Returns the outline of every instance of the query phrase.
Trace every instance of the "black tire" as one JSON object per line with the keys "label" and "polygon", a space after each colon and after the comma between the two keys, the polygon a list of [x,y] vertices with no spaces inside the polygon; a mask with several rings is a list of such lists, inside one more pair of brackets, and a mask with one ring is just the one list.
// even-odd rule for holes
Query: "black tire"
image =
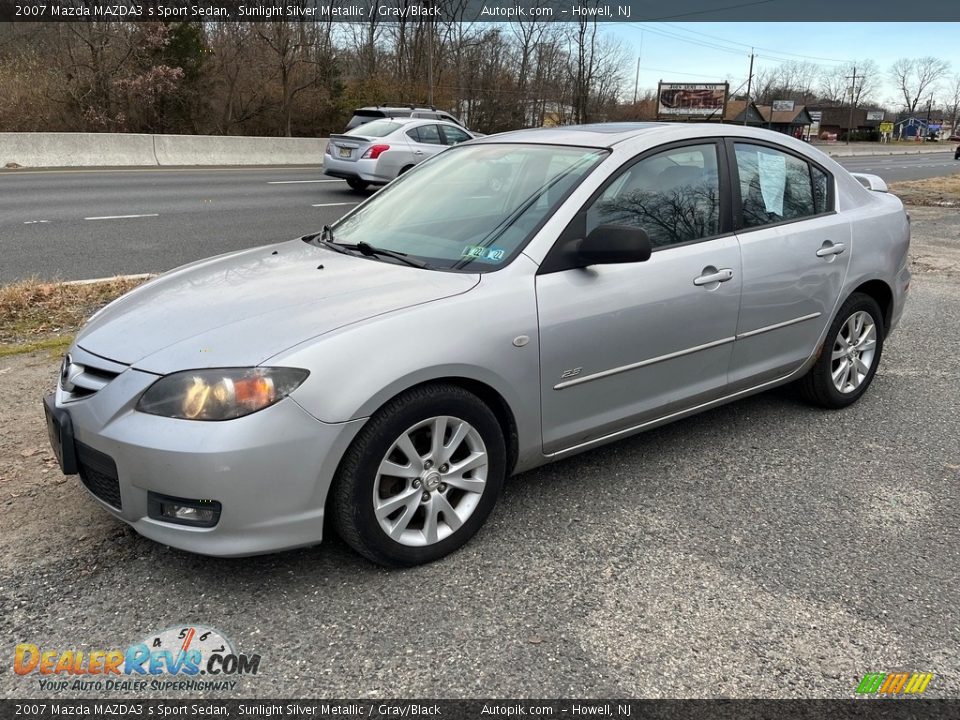
{"label": "black tire", "polygon": [[367,182],[362,180],[351,178],[352,179],[347,179],[347,183],[350,188],[357,191],[362,191],[367,189],[371,185]]}
{"label": "black tire", "polygon": [[[388,566],[403,567],[432,562],[460,548],[477,532],[491,512],[502,488],[506,470],[506,448],[502,430],[492,411],[478,398],[457,385],[437,384],[416,388],[390,401],[368,421],[345,453],[332,486],[330,508],[332,522],[339,535],[354,550],[371,561]],[[390,538],[380,525],[374,511],[373,496],[378,467],[393,444],[402,434],[417,423],[439,415],[452,416],[466,421],[478,432],[486,448],[488,459],[486,482],[476,506],[461,527],[439,542],[417,547],[402,544]]]}
{"label": "black tire", "polygon": [[[819,356],[813,366],[804,377],[798,381],[797,387],[803,399],[814,405],[831,409],[838,409],[846,407],[854,403],[864,394],[871,383],[881,359],[885,332],[883,313],[875,300],[866,294],[854,293],[842,305],[829,329]],[[835,386],[832,376],[833,363],[832,356],[834,345],[843,326],[854,314],[861,311],[868,313],[876,326],[876,344],[871,366],[858,387],[850,392],[843,393]]]}

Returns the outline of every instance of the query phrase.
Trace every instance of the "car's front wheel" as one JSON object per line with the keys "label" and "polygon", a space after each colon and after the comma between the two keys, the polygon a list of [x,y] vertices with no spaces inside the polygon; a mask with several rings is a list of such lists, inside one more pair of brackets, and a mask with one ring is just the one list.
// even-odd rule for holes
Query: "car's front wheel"
{"label": "car's front wheel", "polygon": [[353,178],[347,179],[347,183],[350,188],[357,191],[361,191],[365,190],[369,187],[369,183],[365,181]]}
{"label": "car's front wheel", "polygon": [[811,403],[833,409],[846,407],[856,401],[867,389],[872,381],[881,357],[885,332],[883,315],[877,302],[867,294],[855,293],[842,305],[829,330],[821,353],[814,365],[798,385],[802,395]]}
{"label": "car's front wheel", "polygon": [[392,400],[369,420],[345,454],[332,488],[331,509],[334,525],[345,542],[364,557],[384,565],[409,566],[433,561],[459,548],[475,534],[490,513],[501,490],[506,471],[506,451],[503,433],[494,414],[480,399],[459,386],[442,384],[419,387]]}

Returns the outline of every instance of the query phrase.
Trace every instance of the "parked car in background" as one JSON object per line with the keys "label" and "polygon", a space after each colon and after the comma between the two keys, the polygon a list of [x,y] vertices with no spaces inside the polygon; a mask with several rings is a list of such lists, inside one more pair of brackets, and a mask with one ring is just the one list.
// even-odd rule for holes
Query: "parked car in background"
{"label": "parked car in background", "polygon": [[[902,204],[876,176],[854,177],[834,160],[800,140],[762,129],[715,123],[637,123],[539,129],[500,134],[454,147],[389,185],[319,233],[193,263],[148,282],[96,313],[69,346],[56,392],[45,399],[51,443],[65,473],[76,474],[102,507],[146,536],[175,547],[210,555],[241,556],[318,543],[330,523],[353,549],[380,564],[412,565],[442,558],[473,536],[493,509],[506,477],[792,381],[810,402],[833,410],[852,405],[868,390],[908,296],[910,225]],[[860,433],[866,459],[883,453],[866,443],[870,424],[893,394],[841,419],[795,413],[782,430],[809,433],[811,453],[840,433]],[[402,125],[363,147],[390,144],[431,123],[376,121]],[[710,478],[710,493],[738,480],[718,470]],[[537,510],[515,502],[513,517]]]}
{"label": "parked car in background", "polygon": [[385,105],[381,106],[372,106],[356,109],[344,130],[348,131],[373,120],[387,118],[404,118],[409,117],[421,119],[440,120],[453,123],[465,128],[464,124],[455,116],[449,113],[431,106],[401,105]]}
{"label": "parked car in background", "polygon": [[371,121],[342,134],[330,135],[323,159],[324,173],[330,176],[345,179],[354,190],[363,190],[372,185],[385,184],[425,160],[452,146],[475,138],[474,134],[453,123],[409,118],[391,118]]}

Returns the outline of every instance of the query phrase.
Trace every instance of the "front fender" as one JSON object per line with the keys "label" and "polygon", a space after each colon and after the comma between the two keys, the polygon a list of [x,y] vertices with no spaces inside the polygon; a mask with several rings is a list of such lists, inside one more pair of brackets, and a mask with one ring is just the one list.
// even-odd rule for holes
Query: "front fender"
{"label": "front fender", "polygon": [[479,285],[470,292],[386,314],[337,330],[273,356],[268,363],[311,369],[310,378],[291,395],[308,413],[325,422],[343,422],[368,417],[394,397],[412,387],[426,382],[450,379],[466,379],[486,385],[501,396],[511,410],[517,426],[519,445],[518,467],[525,467],[542,455],[539,386],[539,344],[533,272],[509,272],[505,270],[485,275]]}

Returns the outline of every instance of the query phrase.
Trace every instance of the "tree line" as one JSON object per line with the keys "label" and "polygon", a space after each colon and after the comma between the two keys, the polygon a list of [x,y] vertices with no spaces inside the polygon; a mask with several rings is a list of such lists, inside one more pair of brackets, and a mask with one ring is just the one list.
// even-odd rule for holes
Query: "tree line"
{"label": "tree line", "polygon": [[[651,119],[656,115],[655,90],[634,87],[635,56],[593,19],[559,24],[529,19],[493,24],[456,21],[382,20],[376,17],[365,23],[303,22],[103,22],[0,24],[0,131],[84,131],[285,136],[321,136],[341,131],[354,108],[374,104],[403,103],[429,104],[454,112],[475,130],[488,133],[522,127],[610,120]],[[919,113],[927,108],[956,125],[960,108],[960,76],[951,76],[949,63],[931,57],[898,60],[886,71],[871,59],[826,67],[804,60],[757,68],[749,84],[749,97],[760,105],[787,98],[806,105],[849,105]],[[747,98],[747,83],[731,81],[731,97]],[[883,80],[898,91],[897,98],[880,99]]]}
{"label": "tree line", "polygon": [[354,108],[372,104],[401,103],[431,104],[457,113],[474,129],[489,132],[553,122],[586,122],[609,115],[617,103],[629,61],[619,42],[604,34],[594,19],[576,23],[516,22],[500,25],[478,23],[405,21],[383,22],[376,18],[365,24],[288,22],[144,23],[95,22],[0,25],[0,131],[104,131],[281,136],[314,136],[340,131]]}

